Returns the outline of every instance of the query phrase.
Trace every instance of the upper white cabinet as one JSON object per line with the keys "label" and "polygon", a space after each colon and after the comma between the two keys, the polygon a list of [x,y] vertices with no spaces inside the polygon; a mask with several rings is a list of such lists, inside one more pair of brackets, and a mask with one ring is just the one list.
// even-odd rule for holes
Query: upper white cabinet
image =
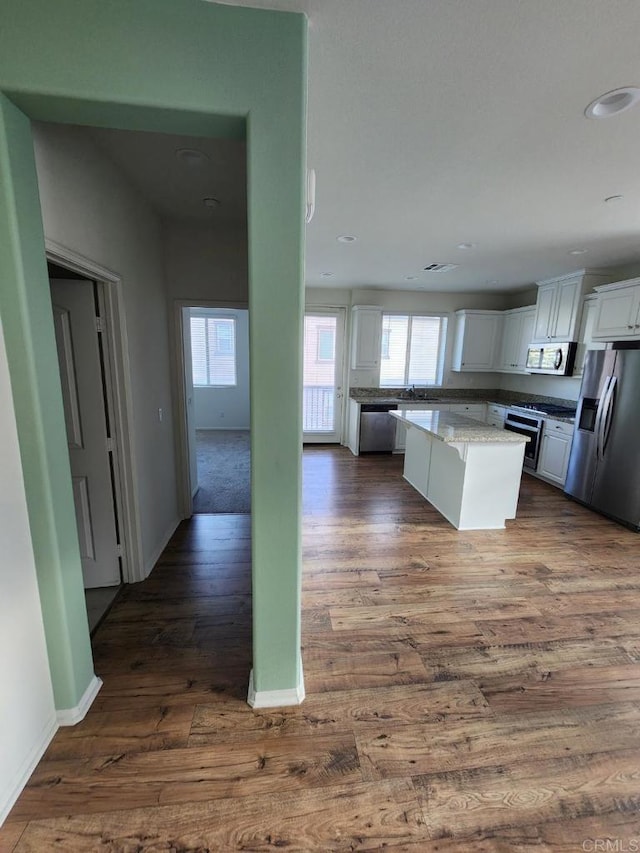
{"label": "upper white cabinet", "polygon": [[382,309],[377,307],[363,306],[355,306],[352,310],[352,334],[351,367],[356,370],[369,369],[378,369],[380,364],[382,317]]}
{"label": "upper white cabinet", "polygon": [[599,305],[599,299],[596,293],[585,297],[583,303],[579,334],[573,376],[578,377],[583,374],[587,351],[591,349],[602,349],[606,346],[604,342],[594,341],[593,337]]}
{"label": "upper white cabinet", "polygon": [[610,341],[622,339],[640,339],[640,278],[598,288],[598,308],[592,336],[593,340]]}
{"label": "upper white cabinet", "polygon": [[543,343],[550,341],[576,341],[582,299],[585,293],[606,282],[608,276],[582,271],[581,272],[538,283],[538,293],[532,342]]}
{"label": "upper white cabinet", "polygon": [[504,311],[502,343],[497,368],[500,372],[525,373],[528,348],[533,338],[533,330],[536,312],[536,305]]}
{"label": "upper white cabinet", "polygon": [[464,309],[456,312],[456,323],[452,367],[453,371],[494,371],[501,341],[503,312],[494,311],[468,310]]}

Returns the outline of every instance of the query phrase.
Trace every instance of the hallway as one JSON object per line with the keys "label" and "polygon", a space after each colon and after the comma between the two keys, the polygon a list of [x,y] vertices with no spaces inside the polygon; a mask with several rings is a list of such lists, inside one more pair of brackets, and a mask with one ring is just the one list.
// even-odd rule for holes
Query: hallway
{"label": "hallway", "polygon": [[401,457],[354,457],[343,448],[312,447],[304,451],[303,657],[307,698],[299,708],[253,711],[245,703],[251,659],[250,531],[249,516],[197,516],[180,526],[147,582],[127,587],[94,636],[96,671],[105,683],[86,719],[76,727],[60,730],[0,833],[2,851],[185,850],[406,850],[421,853],[479,850],[580,850],[583,838],[640,838],[637,796],[640,767],[640,682],[637,535],[566,500],[560,491],[525,475],[518,518],[503,531],[456,532],[401,479]]}

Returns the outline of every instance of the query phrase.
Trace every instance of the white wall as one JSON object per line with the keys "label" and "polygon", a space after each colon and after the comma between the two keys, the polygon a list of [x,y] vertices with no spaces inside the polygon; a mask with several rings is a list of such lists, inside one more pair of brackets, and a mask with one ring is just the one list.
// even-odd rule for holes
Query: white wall
{"label": "white wall", "polygon": [[0,757],[0,825],[56,730],[56,718],[29,525],[15,419],[3,335],[0,326],[0,472],[0,591]]}
{"label": "white wall", "polygon": [[[133,408],[133,443],[135,452],[143,550],[147,569],[156,557],[178,520],[173,436],[167,313],[161,223],[147,202],[140,197],[110,160],[89,140],[81,129],[67,126],[35,123],[34,140],[45,236],[114,271],[122,277],[125,320],[127,326]],[[163,420],[159,420],[159,409],[163,409]]]}
{"label": "white wall", "polygon": [[198,309],[198,315],[202,315],[203,311],[236,318],[236,353],[237,385],[233,387],[194,387],[195,413],[195,429],[250,429],[249,344],[248,311],[227,309]]}
{"label": "white wall", "polygon": [[214,223],[165,221],[163,225],[165,258],[167,277],[167,292],[170,300],[184,300],[194,305],[201,301],[226,302],[230,307],[248,303],[248,263],[246,230],[222,229]]}
{"label": "white wall", "polygon": [[504,390],[554,397],[569,400],[577,400],[579,395],[581,378],[577,378],[550,376],[496,374],[499,383],[494,386]]}

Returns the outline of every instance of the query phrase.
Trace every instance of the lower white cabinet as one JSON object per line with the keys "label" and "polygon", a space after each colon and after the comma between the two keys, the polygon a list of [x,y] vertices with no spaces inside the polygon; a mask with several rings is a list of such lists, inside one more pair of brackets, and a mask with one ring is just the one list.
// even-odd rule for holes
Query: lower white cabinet
{"label": "lower white cabinet", "polygon": [[492,404],[487,404],[486,422],[487,424],[501,429],[504,427],[504,423],[506,416],[507,408],[505,407]]}
{"label": "lower white cabinet", "polygon": [[541,449],[536,474],[542,478],[561,486],[565,483],[567,472],[574,428],[573,424],[545,418]]}
{"label": "lower white cabinet", "polygon": [[356,457],[359,453],[359,438],[360,416],[360,404],[353,399],[348,399],[347,431],[347,446]]}
{"label": "lower white cabinet", "polygon": [[486,416],[486,404],[482,403],[462,404],[459,403],[455,404],[450,404],[448,408],[451,411],[464,416],[485,422]]}

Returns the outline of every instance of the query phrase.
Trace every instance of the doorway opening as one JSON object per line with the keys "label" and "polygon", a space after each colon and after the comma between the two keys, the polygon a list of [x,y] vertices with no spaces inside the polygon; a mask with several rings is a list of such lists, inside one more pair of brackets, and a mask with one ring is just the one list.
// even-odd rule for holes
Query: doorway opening
{"label": "doorway opening", "polygon": [[342,437],[343,413],[344,362],[343,357],[345,321],[345,311],[341,308],[333,309],[325,308],[306,311],[304,319],[303,383],[303,435],[305,443],[341,443]]}
{"label": "doorway opening", "polygon": [[250,514],[250,406],[248,309],[207,305],[190,305],[181,308],[184,391],[191,504],[192,514]]}

